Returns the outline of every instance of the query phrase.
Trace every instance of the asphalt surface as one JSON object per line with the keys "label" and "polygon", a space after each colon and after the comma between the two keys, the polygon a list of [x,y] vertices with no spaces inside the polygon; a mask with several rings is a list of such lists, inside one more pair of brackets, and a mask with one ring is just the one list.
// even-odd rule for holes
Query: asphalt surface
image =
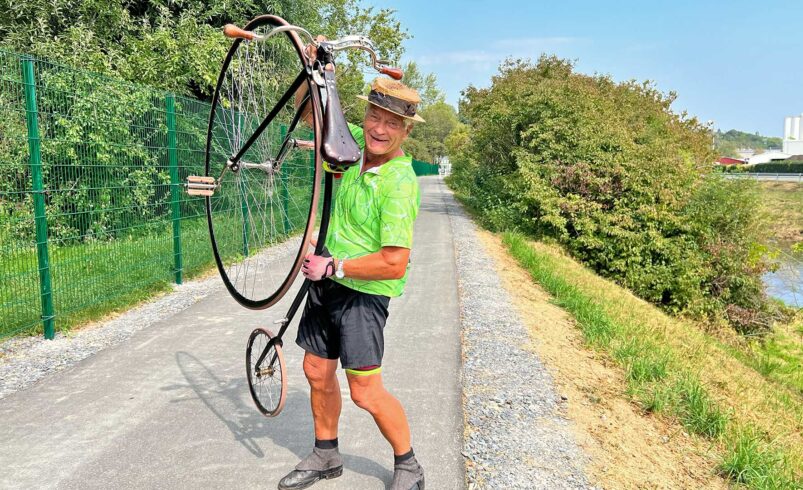
{"label": "asphalt surface", "polygon": [[[276,418],[265,418],[252,405],[245,377],[244,354],[247,336],[254,327],[270,325],[286,311],[293,294],[268,311],[249,311],[237,305],[223,289],[175,315],[141,331],[122,344],[104,350],[68,369],[0,401],[0,488],[275,488],[280,478],[311,450],[313,437],[308,388],[301,369],[302,350],[293,343],[298,317],[285,338],[290,387],[285,410]],[[460,324],[453,242],[439,177],[421,178],[423,204],[416,226],[410,278],[405,295],[391,301],[383,374],[387,388],[403,402],[411,425],[414,449],[426,472],[428,489],[464,489],[463,432],[460,380]],[[351,403],[342,369],[340,375],[344,401],[339,438],[345,465],[343,477],[315,484],[314,489],[385,489],[392,479],[392,451],[368,414]]]}

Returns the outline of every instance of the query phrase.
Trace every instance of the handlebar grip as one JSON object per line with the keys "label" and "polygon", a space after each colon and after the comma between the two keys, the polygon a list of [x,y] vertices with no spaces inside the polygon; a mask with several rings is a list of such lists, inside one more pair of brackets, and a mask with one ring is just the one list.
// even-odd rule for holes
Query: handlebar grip
{"label": "handlebar grip", "polygon": [[249,40],[253,40],[255,37],[255,33],[248,31],[244,30],[233,24],[225,24],[223,31],[225,36],[231,38],[237,38]]}
{"label": "handlebar grip", "polygon": [[399,68],[386,67],[382,67],[379,71],[383,74],[387,75],[396,80],[401,80],[403,77],[403,71]]}

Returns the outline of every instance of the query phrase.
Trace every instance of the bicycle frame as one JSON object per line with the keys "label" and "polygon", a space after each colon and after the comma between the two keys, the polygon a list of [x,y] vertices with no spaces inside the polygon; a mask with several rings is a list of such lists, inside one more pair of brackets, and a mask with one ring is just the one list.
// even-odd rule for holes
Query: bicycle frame
{"label": "bicycle frame", "polygon": [[[274,322],[281,325],[279,332],[266,345],[263,351],[260,355],[255,365],[256,372],[260,371],[262,363],[273,345],[278,343],[279,347],[283,346],[282,337],[298,310],[312,283],[309,279],[305,279],[299,291],[293,301],[285,317]],[[321,218],[321,224],[315,250],[316,255],[322,253],[327,234],[331,209],[331,201],[334,182],[333,175],[327,172],[325,175],[323,208],[323,212]],[[268,367],[272,367],[278,356],[274,355]]]}

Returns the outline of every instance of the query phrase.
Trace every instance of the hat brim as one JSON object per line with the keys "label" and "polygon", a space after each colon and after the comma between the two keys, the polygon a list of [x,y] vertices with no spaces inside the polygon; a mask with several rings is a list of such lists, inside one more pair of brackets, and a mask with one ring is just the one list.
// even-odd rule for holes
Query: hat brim
{"label": "hat brim", "polygon": [[357,99],[358,98],[367,102],[375,106],[404,118],[413,120],[419,122],[425,123],[426,121],[417,114],[411,116],[407,116],[375,103],[375,102],[369,100],[367,96],[361,95],[357,95]]}

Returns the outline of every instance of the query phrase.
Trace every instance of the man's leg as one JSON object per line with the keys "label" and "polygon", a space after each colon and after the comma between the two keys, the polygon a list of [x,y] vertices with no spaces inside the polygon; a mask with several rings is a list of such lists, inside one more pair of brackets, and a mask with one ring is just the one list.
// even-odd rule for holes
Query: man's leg
{"label": "man's leg", "polygon": [[315,435],[315,445],[312,452],[297,465],[295,469],[279,482],[279,490],[300,490],[308,487],[321,479],[335,478],[342,474],[342,459],[339,453],[337,439],[339,418],[342,404],[338,380],[336,376],[337,360],[329,360],[306,351],[304,359],[304,372],[310,386],[310,396]]}
{"label": "man's leg", "polygon": [[385,389],[382,380],[381,373],[366,375],[353,374],[354,370],[349,370],[347,377],[352,399],[357,406],[366,410],[371,414],[383,435],[391,445],[395,455],[399,456],[409,452],[411,447],[409,426],[401,403]]}
{"label": "man's leg", "polygon": [[314,424],[315,438],[319,440],[335,440],[338,435],[338,423],[342,405],[339,383],[336,376],[337,366],[337,361],[323,358],[306,351],[303,364],[304,372],[310,386],[310,399]]}
{"label": "man's leg", "polygon": [[424,477],[423,470],[415,458],[410,441],[410,432],[408,422],[401,403],[384,388],[380,372],[369,374],[373,370],[347,369],[347,375],[352,399],[356,405],[368,411],[372,416],[383,435],[392,446],[394,453],[394,474],[391,490],[424,490]]}

